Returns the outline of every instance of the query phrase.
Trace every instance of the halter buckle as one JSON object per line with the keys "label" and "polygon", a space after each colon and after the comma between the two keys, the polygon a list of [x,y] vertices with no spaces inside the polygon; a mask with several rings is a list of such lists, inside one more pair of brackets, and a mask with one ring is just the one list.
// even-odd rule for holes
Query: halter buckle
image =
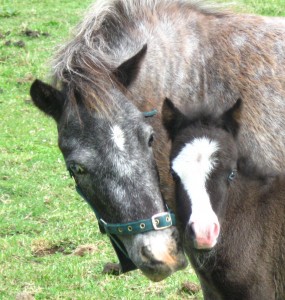
{"label": "halter buckle", "polygon": [[[152,224],[154,228],[154,230],[162,230],[164,229],[172,226],[172,221],[171,214],[168,212],[164,212],[156,214],[151,217]],[[163,225],[160,224],[162,223]]]}

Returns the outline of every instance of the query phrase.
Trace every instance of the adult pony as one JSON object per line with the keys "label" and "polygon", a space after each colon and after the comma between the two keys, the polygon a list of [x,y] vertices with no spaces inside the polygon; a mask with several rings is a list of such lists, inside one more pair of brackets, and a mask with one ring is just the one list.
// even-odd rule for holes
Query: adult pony
{"label": "adult pony", "polygon": [[[283,115],[285,109],[284,94],[285,27],[283,19],[234,14],[203,7],[186,0],[106,0],[97,2],[90,9],[71,40],[58,51],[53,63],[53,87],[36,80],[30,91],[34,102],[40,109],[53,116],[58,125],[59,145],[69,168],[81,187],[82,192],[108,222],[125,223],[165,211],[159,188],[168,204],[173,207],[174,191],[168,165],[169,147],[166,135],[159,119],[155,117],[147,121],[152,126],[157,137],[153,144],[154,156],[160,177],[160,183],[156,175],[156,168],[151,148],[153,133],[141,114],[154,108],[160,109],[164,98],[169,96],[181,110],[205,104],[223,109],[232,105],[234,98],[243,97],[246,107],[242,115],[239,145],[244,155],[250,155],[261,166],[277,171],[283,168],[285,163],[285,135],[278,130],[285,127]],[[169,274],[184,265],[180,254],[176,257],[176,234],[172,237],[172,228],[159,232],[120,238],[136,265],[142,268],[145,264],[150,271],[156,261],[168,266],[165,271],[154,269],[159,273]],[[156,235],[166,237],[158,243],[166,245],[165,251],[156,245]],[[141,254],[147,244],[147,256]],[[147,238],[155,234],[154,240]]]}
{"label": "adult pony", "polygon": [[[76,189],[92,207],[97,217],[101,231],[108,234],[120,260],[123,273],[139,267],[147,277],[155,281],[161,280],[178,270],[186,266],[186,260],[179,242],[178,230],[174,226],[175,217],[167,208],[163,200],[159,187],[159,179],[152,151],[153,129],[145,120],[145,116],[127,99],[123,92],[114,90],[107,77],[99,88],[88,82],[81,82],[79,90],[73,90],[75,103],[71,100],[73,98],[67,85],[61,92],[39,81],[35,81],[31,88],[31,96],[36,106],[55,119],[58,128],[59,146],[64,156],[67,168],[76,183]],[[92,99],[92,108],[87,106],[84,102]],[[105,90],[103,94],[101,90],[103,86]]]}
{"label": "adult pony", "polygon": [[284,254],[285,240],[285,175],[270,175],[270,171],[257,168],[250,159],[240,156],[237,138],[239,131],[239,117],[241,113],[241,100],[238,100],[234,106],[218,117],[201,111],[190,116],[184,115],[167,99],[163,108],[163,117],[164,123],[172,140],[171,164],[176,183],[176,198],[184,239],[184,246],[194,268],[200,279],[205,299],[214,300],[252,300],[285,299],[285,258]]}

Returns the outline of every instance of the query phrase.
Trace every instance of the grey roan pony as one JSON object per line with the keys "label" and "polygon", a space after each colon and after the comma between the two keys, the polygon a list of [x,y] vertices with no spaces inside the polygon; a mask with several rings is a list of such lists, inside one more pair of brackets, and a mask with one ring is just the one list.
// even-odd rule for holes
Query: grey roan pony
{"label": "grey roan pony", "polygon": [[[46,113],[54,118],[57,124],[59,137],[59,146],[64,156],[67,167],[76,182],[78,191],[89,203],[95,212],[99,221],[100,228],[108,232],[122,264],[123,272],[134,268],[129,262],[125,262],[125,255],[150,278],[155,281],[161,280],[173,272],[186,266],[186,261],[178,240],[178,233],[176,228],[171,225],[170,214],[166,210],[159,188],[159,179],[152,152],[153,130],[147,123],[143,114],[120,92],[113,89],[106,79],[104,86],[107,92],[103,94],[100,89],[94,88],[91,95],[86,95],[83,89],[76,97],[76,106],[69,102],[67,87],[59,91],[39,81],[35,81],[31,88],[32,99],[37,106]],[[85,97],[93,97],[95,109],[88,109],[84,103]],[[162,222],[163,226],[155,223]],[[88,83],[88,90],[92,86]],[[144,231],[150,227],[151,231]],[[124,263],[128,264],[125,268]]]}
{"label": "grey roan pony", "polygon": [[241,100],[238,100],[234,106],[218,117],[202,111],[185,116],[167,99],[163,107],[163,117],[164,123],[172,140],[171,163],[172,170],[176,183],[176,198],[184,239],[184,245],[191,262],[201,281],[205,300],[254,300],[285,299],[285,176],[267,174],[266,170],[259,170],[250,159],[241,156],[238,149],[239,119],[241,112]]}
{"label": "grey roan pony", "polygon": [[[78,27],[74,37],[56,55],[53,65],[53,87],[36,81],[31,89],[32,98],[37,106],[55,119],[58,125],[59,143],[69,169],[72,169],[84,195],[95,205],[103,218],[110,222],[129,222],[165,211],[162,197],[173,208],[174,191],[168,165],[169,143],[158,117],[145,120],[141,113],[156,108],[159,112],[165,97],[170,97],[181,110],[204,104],[225,109],[231,106],[237,98],[242,97],[246,108],[242,113],[238,147],[244,155],[250,155],[260,166],[279,171],[285,167],[285,137],[284,132],[285,91],[284,87],[285,69],[285,23],[283,19],[234,14],[200,6],[185,0],[98,0]],[[120,238],[132,260],[150,276],[155,273],[156,281],[185,266],[174,227],[161,231]],[[156,164],[160,177],[159,181],[156,172]],[[154,129],[155,139],[152,148],[153,134]]]}

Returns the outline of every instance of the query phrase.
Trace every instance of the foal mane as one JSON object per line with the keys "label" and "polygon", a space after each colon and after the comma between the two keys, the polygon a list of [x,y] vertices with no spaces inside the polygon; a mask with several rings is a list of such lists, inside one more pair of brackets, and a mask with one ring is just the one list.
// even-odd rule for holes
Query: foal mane
{"label": "foal mane", "polygon": [[[110,85],[114,85],[125,91],[123,87],[118,83],[113,73],[120,64],[138,52],[147,41],[152,34],[153,30],[159,22],[175,22],[189,19],[189,10],[206,15],[212,15],[218,17],[224,16],[227,12],[200,1],[180,0],[97,0],[88,10],[83,20],[76,28],[70,41],[61,47],[54,58],[52,64],[52,70],[53,84],[58,87],[65,87],[73,104],[77,104],[75,97],[76,92],[82,95],[83,103],[87,108],[101,108],[101,106],[108,108],[110,104],[105,104],[99,95],[107,95]],[[98,100],[94,104],[94,91]],[[115,102],[111,95],[109,101]]]}

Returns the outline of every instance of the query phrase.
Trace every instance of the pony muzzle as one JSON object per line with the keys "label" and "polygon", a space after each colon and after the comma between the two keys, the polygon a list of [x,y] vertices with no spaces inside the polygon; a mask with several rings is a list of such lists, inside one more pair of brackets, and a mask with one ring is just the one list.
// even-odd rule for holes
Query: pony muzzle
{"label": "pony muzzle", "polygon": [[130,237],[120,237],[126,248],[131,259],[135,264],[144,274],[146,276],[153,281],[161,281],[176,271],[183,269],[187,266],[187,261],[180,243],[179,240],[178,230],[172,226],[172,227],[157,231],[152,231]]}

